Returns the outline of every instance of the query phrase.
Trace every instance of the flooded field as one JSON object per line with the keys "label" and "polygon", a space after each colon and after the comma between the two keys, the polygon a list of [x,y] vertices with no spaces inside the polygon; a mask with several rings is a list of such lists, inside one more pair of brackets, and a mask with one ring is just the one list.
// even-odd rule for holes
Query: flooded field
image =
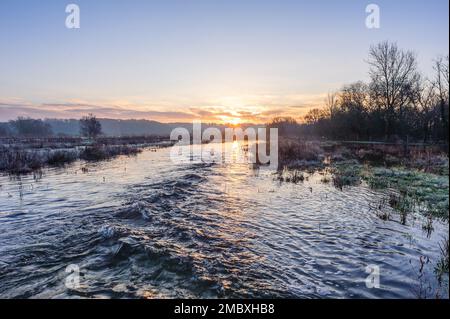
{"label": "flooded field", "polygon": [[[245,164],[173,164],[169,157],[170,148],[155,151],[146,150],[135,157],[119,157],[110,161],[94,163],[77,162],[66,167],[45,170],[42,176],[30,175],[19,178],[0,176],[0,297],[39,298],[224,298],[239,297],[338,298],[448,298],[448,275],[439,281],[434,270],[441,257],[441,244],[448,236],[448,223],[434,220],[432,233],[424,230],[425,217],[413,215],[404,226],[395,218],[384,220],[373,210],[387,196],[383,192],[372,190],[364,184],[338,189],[331,183],[324,183],[320,173],[309,174],[301,183],[282,183],[273,172],[263,167],[255,169]],[[80,270],[79,286],[68,288],[66,269],[70,264]],[[380,287],[367,288],[368,268],[379,268]]]}

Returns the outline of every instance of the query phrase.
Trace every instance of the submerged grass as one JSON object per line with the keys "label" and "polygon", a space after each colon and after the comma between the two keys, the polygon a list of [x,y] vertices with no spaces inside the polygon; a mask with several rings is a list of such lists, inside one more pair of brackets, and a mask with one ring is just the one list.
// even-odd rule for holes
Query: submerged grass
{"label": "submerged grass", "polygon": [[83,149],[80,154],[80,158],[84,160],[91,161],[97,161],[112,158],[119,155],[126,155],[130,156],[135,155],[143,151],[140,148],[123,145],[118,145],[114,146],[108,145],[109,146],[99,145],[95,145],[93,146],[89,146]]}
{"label": "submerged grass", "polygon": [[[282,171],[280,180],[287,182],[297,182],[303,180],[301,176],[303,171],[310,173],[327,168],[331,173],[331,178],[334,186],[341,190],[347,187],[360,185],[364,181],[371,188],[386,191],[390,197],[389,202],[390,206],[400,213],[400,222],[406,223],[407,214],[417,211],[427,216],[431,216],[448,220],[449,216],[449,195],[448,156],[443,152],[433,148],[413,148],[405,155],[403,150],[395,146],[372,146],[368,147],[343,145],[336,143],[330,143],[287,141],[281,145],[279,154]],[[322,178],[322,182],[329,183],[330,178]]]}
{"label": "submerged grass", "polygon": [[399,212],[400,216],[400,220],[401,224],[405,225],[407,221],[407,217],[410,212],[414,211],[416,204],[415,206],[416,201],[407,194],[404,194],[393,193],[389,194],[389,205],[394,209]]}
{"label": "submerged grass", "polygon": [[412,211],[416,205],[421,212],[440,218],[449,219],[449,181],[448,176],[443,176],[401,168],[391,168],[373,167],[362,175],[364,179],[371,188],[376,189],[392,189],[397,191],[399,195],[391,195],[396,197],[392,199],[392,207],[401,212]]}
{"label": "submerged grass", "polygon": [[448,176],[443,176],[399,167],[395,168],[375,167],[353,163],[342,163],[333,165],[333,182],[336,187],[340,189],[346,186],[350,186],[359,185],[361,181],[365,181],[370,188],[377,190],[387,191],[389,198],[389,205],[400,213],[401,222],[406,224],[406,216],[413,211],[417,211],[427,216],[448,220],[449,216],[449,181]]}
{"label": "submerged grass", "polygon": [[5,172],[9,174],[16,175],[28,174],[36,172],[47,166],[63,166],[80,159],[91,161],[96,161],[109,159],[119,155],[136,155],[145,147],[166,147],[172,145],[167,137],[159,136],[134,136],[128,137],[101,137],[95,140],[85,139],[79,137],[13,138],[0,138],[0,172]]}
{"label": "submerged grass", "polygon": [[61,166],[66,164],[71,163],[77,160],[79,155],[77,151],[66,150],[62,151],[63,150],[57,150],[59,151],[49,152],[47,156],[46,163],[47,164],[51,166]]}
{"label": "submerged grass", "polygon": [[289,182],[297,184],[297,183],[302,182],[306,179],[304,173],[298,170],[290,170],[286,167],[279,173],[278,178],[278,180],[282,182]]}
{"label": "submerged grass", "polygon": [[341,163],[333,166],[331,170],[332,174],[332,178],[334,186],[342,190],[346,186],[355,186],[361,184],[361,176],[362,166],[357,164],[350,165]]}
{"label": "submerged grass", "polygon": [[1,147],[0,152],[0,171],[6,171],[12,174],[25,174],[40,169],[45,161],[46,160],[41,152],[35,152],[37,151],[29,152],[23,150]]}
{"label": "submerged grass", "polygon": [[445,240],[444,239],[440,245],[441,257],[441,258],[437,264],[436,269],[437,273],[441,276],[445,273],[449,273],[449,254],[450,256],[449,247],[449,240],[448,236]]}

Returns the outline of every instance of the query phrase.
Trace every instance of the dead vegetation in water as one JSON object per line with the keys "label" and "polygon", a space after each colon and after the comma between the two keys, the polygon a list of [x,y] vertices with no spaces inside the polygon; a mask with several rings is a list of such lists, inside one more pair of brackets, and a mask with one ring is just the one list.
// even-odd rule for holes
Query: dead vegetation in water
{"label": "dead vegetation in water", "polygon": [[60,167],[80,159],[88,161],[97,161],[110,159],[120,155],[125,155],[132,156],[139,153],[143,150],[137,146],[115,145],[92,145],[80,148],[62,149],[24,149],[16,146],[10,147],[0,146],[0,171],[15,175],[28,174],[40,170],[45,167]]}
{"label": "dead vegetation in water", "polygon": [[77,151],[71,150],[58,150],[56,151],[48,152],[46,160],[46,164],[52,166],[62,166],[66,164],[71,163],[77,160],[79,155]]}
{"label": "dead vegetation in water", "polygon": [[114,145],[116,146],[108,145],[96,145],[92,146],[89,146],[83,149],[80,153],[80,159],[88,161],[97,161],[109,159],[121,155],[133,156],[138,154],[138,153],[142,152],[142,149],[125,145]]}
{"label": "dead vegetation in water", "polygon": [[59,166],[63,166],[80,159],[88,161],[97,161],[110,159],[120,155],[125,155],[132,156],[138,154],[145,147],[151,147],[155,150],[160,147],[170,146],[171,144],[167,137],[159,136],[126,136],[124,137],[100,137],[94,140],[78,137],[41,137],[37,138],[29,137],[12,137],[0,138],[0,172],[17,175],[33,173],[45,167]]}
{"label": "dead vegetation in water", "polygon": [[8,172],[12,174],[26,174],[41,169],[46,160],[42,152],[31,151],[29,152],[24,150],[1,147],[0,150],[0,171],[4,171]]}
{"label": "dead vegetation in water", "polygon": [[449,181],[448,177],[401,168],[385,168],[375,167],[366,172],[363,176],[364,179],[371,188],[381,190],[393,190],[399,193],[396,201],[393,200],[393,207],[400,211],[415,210],[425,215],[429,214],[435,217],[448,220],[449,214]]}
{"label": "dead vegetation in water", "polygon": [[[335,187],[342,190],[346,187],[357,186],[364,182],[371,188],[386,192],[390,197],[389,202],[391,207],[400,214],[400,222],[406,224],[409,213],[418,211],[424,215],[448,220],[449,208],[448,153],[438,146],[411,146],[406,148],[401,145],[389,145],[377,144],[361,145],[357,143],[323,142],[312,142],[293,140],[286,140],[280,143],[279,161],[281,166],[282,176],[288,176],[287,171],[292,171],[291,177],[279,179],[286,182],[298,182],[302,172],[329,171],[331,177],[325,176],[320,180],[324,183],[332,182]],[[390,218],[387,214],[380,213],[381,218]]]}
{"label": "dead vegetation in water", "polygon": [[402,144],[387,144],[371,142],[362,143],[354,142],[312,141],[297,140],[285,138],[279,142],[279,158],[280,168],[288,167],[289,168],[321,167],[345,162],[354,161],[362,165],[368,165],[377,167],[401,167],[418,170],[427,173],[445,176],[449,176],[449,166],[448,151],[445,147],[433,145],[414,145],[406,146]]}
{"label": "dead vegetation in water", "polygon": [[345,186],[358,186],[361,182],[361,167],[357,166],[341,165],[337,165],[331,169],[332,174],[332,178],[334,186],[342,190]]}
{"label": "dead vegetation in water", "polygon": [[323,175],[323,176],[320,180],[322,183],[326,184],[330,183],[332,179],[327,175]]}
{"label": "dead vegetation in water", "polygon": [[442,240],[442,241],[439,246],[440,247],[441,257],[437,264],[436,269],[437,274],[442,278],[443,274],[448,274],[449,272],[449,254],[450,256],[449,247],[449,238],[447,237],[446,239]]}
{"label": "dead vegetation in water", "polygon": [[388,200],[385,198],[383,198],[377,203],[375,207],[369,206],[370,208],[369,210],[374,212],[377,217],[384,221],[388,221],[391,220],[391,209],[389,209]]}
{"label": "dead vegetation in water", "polygon": [[290,170],[286,168],[282,170],[284,171],[279,172],[278,176],[278,180],[282,182],[288,182],[296,184],[300,182],[304,182],[307,178],[304,173],[298,170]]}
{"label": "dead vegetation in water", "polygon": [[302,141],[288,140],[284,140],[279,142],[279,167],[283,169],[288,167],[288,169],[293,168],[322,167],[324,158],[325,159],[323,150],[318,143],[314,142]]}
{"label": "dead vegetation in water", "polygon": [[400,223],[404,226],[407,222],[407,218],[409,214],[415,210],[415,207],[416,201],[412,198],[406,193],[390,193],[389,196],[389,203],[390,207],[397,211],[399,213],[400,219]]}

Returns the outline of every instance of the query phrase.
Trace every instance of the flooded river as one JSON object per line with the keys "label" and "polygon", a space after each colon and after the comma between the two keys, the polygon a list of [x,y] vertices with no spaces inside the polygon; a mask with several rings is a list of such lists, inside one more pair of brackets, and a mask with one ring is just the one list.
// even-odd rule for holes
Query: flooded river
{"label": "flooded river", "polygon": [[[272,172],[264,168],[255,169],[245,164],[175,164],[170,161],[168,148],[155,151],[147,150],[135,157],[119,157],[110,161],[95,163],[78,162],[65,168],[45,170],[42,176],[27,176],[19,178],[0,176],[0,298],[43,298],[264,298],[407,298],[448,296],[448,290],[439,287],[434,270],[440,256],[440,244],[448,235],[448,224],[435,221],[434,230],[429,236],[422,228],[423,222],[420,216],[404,225],[394,220],[386,221],[379,218],[372,209],[386,196],[363,185],[340,190],[320,181],[320,175],[314,174],[302,183],[280,183]],[[368,269],[379,269],[379,288],[367,286]],[[79,270],[78,286],[68,286],[69,269]]]}

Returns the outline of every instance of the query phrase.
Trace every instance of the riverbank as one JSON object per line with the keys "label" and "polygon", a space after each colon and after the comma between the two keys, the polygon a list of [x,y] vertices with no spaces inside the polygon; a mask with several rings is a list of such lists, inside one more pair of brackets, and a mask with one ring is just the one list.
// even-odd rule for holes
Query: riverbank
{"label": "riverbank", "polygon": [[348,144],[336,142],[313,142],[286,140],[280,144],[278,180],[297,183],[305,179],[305,174],[319,171],[325,176],[321,179],[325,183],[331,182],[339,189],[366,183],[370,188],[387,192],[391,206],[404,215],[412,211],[416,211],[428,216],[449,220],[449,163],[448,154],[441,146],[410,146],[406,148],[401,145],[365,144]]}
{"label": "riverbank", "polygon": [[76,160],[95,161],[108,160],[120,155],[133,156],[141,152],[143,148],[150,147],[158,148],[170,145],[165,138],[152,136],[150,137],[130,137],[108,138],[100,138],[93,141],[80,138],[42,138],[2,139],[0,146],[0,172],[16,175],[20,175],[32,173],[40,170],[46,167],[63,166],[75,162]]}

